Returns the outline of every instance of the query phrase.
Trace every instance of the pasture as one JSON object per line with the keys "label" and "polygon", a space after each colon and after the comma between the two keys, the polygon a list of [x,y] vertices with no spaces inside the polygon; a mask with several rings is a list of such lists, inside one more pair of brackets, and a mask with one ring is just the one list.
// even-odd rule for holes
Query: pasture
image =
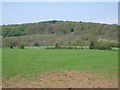
{"label": "pasture", "polygon": [[[29,88],[30,83],[29,84],[28,86],[26,84],[17,83],[22,85],[14,85],[10,84],[12,83],[16,80],[22,80],[24,77],[25,81],[29,82],[31,82],[28,80],[30,80],[35,83],[38,82],[34,86],[33,82],[31,87],[38,87],[41,85],[42,88],[43,87],[57,87],[56,84],[53,84],[53,86],[52,85],[53,80],[52,78],[51,84],[47,85],[47,82],[51,80],[49,75],[53,75],[53,77],[60,76],[57,78],[63,78],[62,75],[67,72],[67,75],[69,75],[69,73],[71,77],[68,80],[68,77],[65,78],[64,79],[65,82],[57,84],[62,87],[72,87],[72,84],[72,83],[76,83],[78,86],[74,85],[73,86],[74,87],[80,87],[79,84],[79,79],[77,79],[77,77],[79,78],[84,77],[84,78],[86,81],[86,77],[87,78],[93,74],[92,79],[93,81],[97,80],[98,81],[93,83],[99,83],[98,87],[102,86],[101,84],[104,84],[103,86],[104,87],[117,87],[118,67],[118,51],[106,50],[90,50],[70,49],[72,50],[66,49],[45,49],[41,48],[37,47],[39,48],[28,48],[22,49],[16,48],[14,49],[4,48],[2,52],[3,52],[2,59],[2,65],[3,73],[2,71],[3,81],[3,87],[25,87],[25,85]],[[71,85],[67,86],[67,80],[68,82],[72,77],[76,78],[74,82],[72,82],[71,81]],[[45,82],[43,79],[43,82],[44,83],[46,83],[46,85],[41,84],[42,82],[42,81],[38,81],[42,78],[47,79],[49,80]],[[103,82],[102,80],[107,80],[108,84],[105,84]],[[92,85],[90,86],[89,85],[87,86],[83,85],[83,87],[93,87]],[[39,77],[39,80],[38,77],[39,75],[44,75]],[[59,81],[57,82],[63,82],[61,81],[57,80]],[[89,75],[85,77],[84,76],[86,75]],[[85,83],[84,81],[83,79],[83,83]],[[83,76],[80,75],[84,74],[83,75]],[[82,80],[81,78],[80,82]],[[113,83],[110,82],[114,81],[113,82]],[[98,76],[93,76],[96,75]]]}

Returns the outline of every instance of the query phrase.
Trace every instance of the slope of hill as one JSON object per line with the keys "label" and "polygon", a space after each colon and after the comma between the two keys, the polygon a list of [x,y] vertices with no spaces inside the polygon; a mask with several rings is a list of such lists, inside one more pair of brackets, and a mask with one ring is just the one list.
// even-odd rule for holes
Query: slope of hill
{"label": "slope of hill", "polygon": [[115,25],[100,24],[100,23],[82,22],[64,21],[60,21],[55,20],[51,21],[47,21],[35,23],[20,24],[12,25],[3,25],[2,28],[3,43],[3,47],[10,46],[12,45],[17,46],[22,43],[27,46],[42,45],[55,45],[55,43],[58,43],[62,45],[89,45],[91,40],[96,41],[100,39],[104,39],[108,41],[113,42],[117,45],[118,37],[118,28],[120,28],[119,26],[114,24]]}

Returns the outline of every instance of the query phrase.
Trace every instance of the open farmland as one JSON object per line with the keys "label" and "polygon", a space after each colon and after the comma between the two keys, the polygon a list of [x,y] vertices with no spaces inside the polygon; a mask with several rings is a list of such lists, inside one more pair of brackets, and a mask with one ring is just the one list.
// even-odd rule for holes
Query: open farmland
{"label": "open farmland", "polygon": [[0,39],[1,37],[0,44],[1,42],[0,49],[1,53],[0,58],[1,56],[0,64],[1,62],[0,69],[0,73],[2,77],[0,79],[0,87],[2,86],[3,89],[23,88],[27,89],[28,88],[39,88],[46,89],[58,88],[62,89],[63,88],[72,90],[76,88],[97,89],[95,88],[101,89],[113,89],[118,88],[118,82],[120,83],[118,79],[120,74],[118,76],[120,66],[118,61],[120,46],[119,40],[120,36],[119,29],[120,31],[120,25],[117,17],[120,16],[118,12],[120,7],[119,8],[118,2],[89,2],[48,2],[44,3],[40,2],[10,2],[12,3],[6,2],[2,2],[1,5],[3,13],[2,21],[0,25]]}
{"label": "open farmland", "polygon": [[117,87],[118,81],[118,55],[118,51],[106,50],[90,50],[70,49],[72,50],[66,49],[45,49],[41,48],[37,47],[39,48],[30,48],[20,49],[16,48],[14,49],[4,48],[3,51],[3,66],[2,64],[3,70],[3,87],[77,87],[81,88],[90,87]]}

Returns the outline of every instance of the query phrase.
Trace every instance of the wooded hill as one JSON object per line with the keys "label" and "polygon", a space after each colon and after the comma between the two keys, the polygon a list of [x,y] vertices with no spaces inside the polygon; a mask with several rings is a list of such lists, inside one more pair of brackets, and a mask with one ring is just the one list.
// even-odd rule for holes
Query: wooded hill
{"label": "wooded hill", "polygon": [[20,46],[18,45],[23,44],[26,46],[47,46],[54,45],[57,43],[64,46],[67,45],[89,45],[91,41],[95,41],[93,42],[95,43],[99,41],[103,43],[108,43],[112,45],[113,46],[117,46],[118,44],[118,29],[120,29],[120,26],[119,26],[115,24],[111,25],[105,24],[95,23],[87,22],[83,22],[63,21],[54,20],[50,21],[47,21],[35,23],[18,24],[10,25],[3,25],[2,28],[3,43],[3,47],[8,47],[12,45],[15,46]]}

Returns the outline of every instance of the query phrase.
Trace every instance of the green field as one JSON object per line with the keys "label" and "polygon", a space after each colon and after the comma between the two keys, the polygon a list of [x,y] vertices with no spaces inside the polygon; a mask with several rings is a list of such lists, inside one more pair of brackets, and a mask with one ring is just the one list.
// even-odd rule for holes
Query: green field
{"label": "green field", "polygon": [[107,74],[110,76],[117,76],[118,54],[118,52],[116,51],[95,50],[72,50],[64,49],[60,50],[58,49],[50,50],[39,48],[33,48],[17,49],[13,49],[5,48],[7,49],[3,49],[3,54],[2,58],[3,58],[2,64],[3,70],[3,78],[5,79],[11,77],[15,75],[33,75],[35,74],[48,72],[55,71],[74,70],[81,70],[92,71],[100,73]]}

